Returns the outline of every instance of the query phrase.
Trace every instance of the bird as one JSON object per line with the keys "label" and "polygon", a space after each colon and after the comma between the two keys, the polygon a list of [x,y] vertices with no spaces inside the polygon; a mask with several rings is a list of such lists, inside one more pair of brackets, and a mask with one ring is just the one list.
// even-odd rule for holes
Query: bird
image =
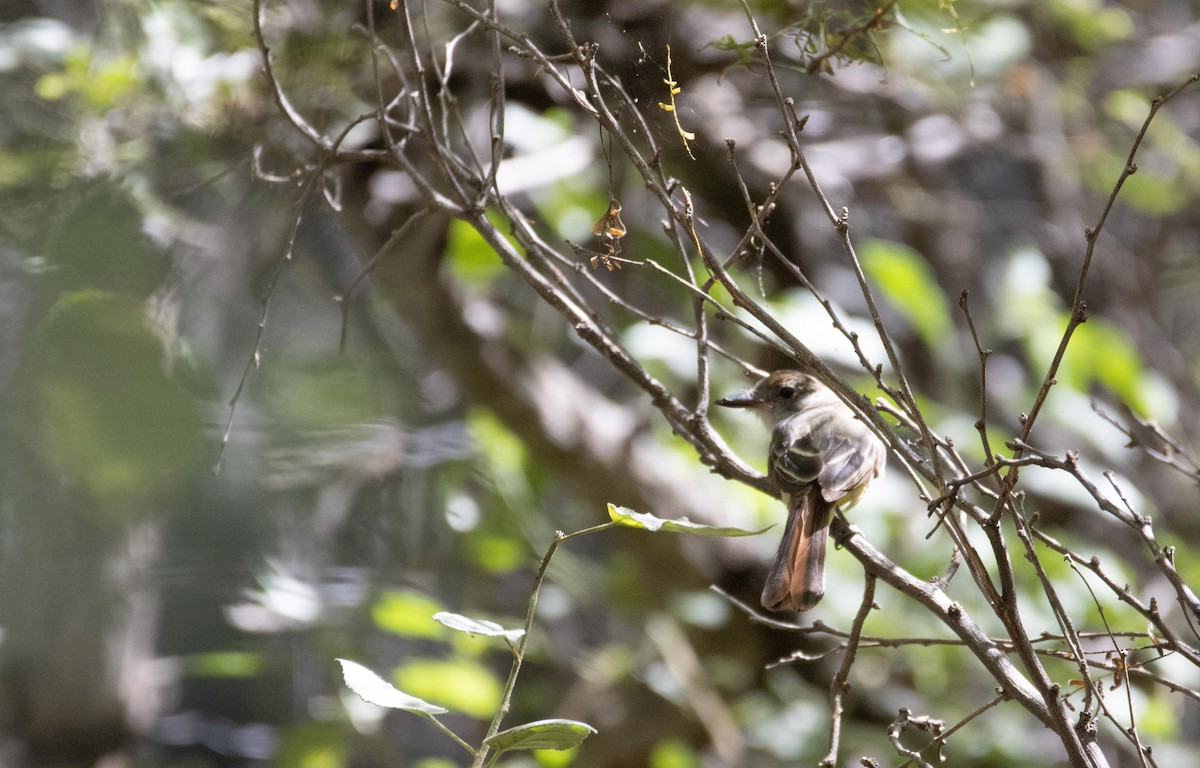
{"label": "bird", "polygon": [[777,370],[746,391],[717,400],[717,406],[754,410],[772,431],[768,455],[768,474],[775,483],[788,510],[786,527],[773,564],[767,576],[761,598],[762,607],[772,611],[806,611],[814,608],[824,595],[827,534],[835,511],[855,505],[871,481],[884,473],[887,452],[882,441],[832,391],[811,375],[797,370]]}

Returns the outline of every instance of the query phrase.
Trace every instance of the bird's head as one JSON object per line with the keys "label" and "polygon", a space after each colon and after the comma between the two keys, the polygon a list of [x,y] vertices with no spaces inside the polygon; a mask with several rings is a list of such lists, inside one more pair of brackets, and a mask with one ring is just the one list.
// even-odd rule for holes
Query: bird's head
{"label": "bird's head", "polygon": [[831,398],[835,397],[827,388],[810,375],[794,370],[780,370],[771,374],[746,391],[719,399],[715,404],[726,407],[750,409],[757,412],[767,426],[772,426],[788,416],[801,411],[816,398]]}

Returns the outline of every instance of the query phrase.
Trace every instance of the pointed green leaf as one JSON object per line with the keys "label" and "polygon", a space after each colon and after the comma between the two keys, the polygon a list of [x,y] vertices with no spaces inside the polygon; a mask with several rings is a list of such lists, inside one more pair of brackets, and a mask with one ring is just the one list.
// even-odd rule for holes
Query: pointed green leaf
{"label": "pointed green leaf", "polygon": [[404,693],[388,683],[369,669],[352,661],[337,659],[342,668],[345,684],[366,702],[385,707],[403,710],[422,716],[445,714],[448,710]]}
{"label": "pointed green leaf", "polygon": [[714,537],[729,537],[757,535],[769,530],[770,526],[759,530],[753,531],[732,527],[716,527],[693,522],[686,518],[668,519],[659,518],[647,513],[639,513],[627,508],[609,504],[610,519],[617,524],[654,532],[661,531],[693,534]]}
{"label": "pointed green leaf", "polygon": [[525,634],[523,629],[506,629],[497,623],[486,620],[475,619],[458,614],[443,611],[434,614],[433,619],[446,627],[475,636],[501,637],[511,642],[517,641]]}
{"label": "pointed green leaf", "polygon": [[485,746],[499,752],[517,749],[531,750],[538,749],[565,750],[575,747],[590,735],[596,733],[596,729],[582,722],[560,719],[551,719],[524,724],[498,733],[484,741]]}

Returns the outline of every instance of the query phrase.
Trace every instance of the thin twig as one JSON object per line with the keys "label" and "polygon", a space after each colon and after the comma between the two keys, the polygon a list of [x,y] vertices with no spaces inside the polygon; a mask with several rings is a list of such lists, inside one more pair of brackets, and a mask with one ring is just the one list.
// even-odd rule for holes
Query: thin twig
{"label": "thin twig", "polygon": [[[1130,148],[1124,167],[1113,187],[1095,225],[1087,228],[1084,233],[1086,245],[1071,306],[1070,317],[1032,406],[1022,421],[1022,428],[1018,439],[1023,443],[1028,441],[1031,432],[1051,389],[1057,382],[1056,378],[1067,348],[1077,327],[1087,320],[1087,309],[1084,296],[1087,279],[1095,253],[1096,244],[1126,180],[1137,171],[1135,159],[1143,141],[1158,111],[1193,83],[1200,82],[1200,73],[1196,73],[1164,95],[1153,99],[1148,113]],[[1018,469],[1014,467],[1006,475],[1003,489],[994,514],[998,515],[1017,481]]]}
{"label": "thin twig", "polygon": [[570,533],[556,532],[536,572],[528,603],[521,637],[513,648],[513,662],[501,696],[501,701],[472,764],[472,768],[482,768],[490,751],[486,742],[498,733],[503,720],[510,710],[512,694],[523,662],[535,615],[540,593],[550,562],[559,546],[569,540],[616,527],[617,523],[609,521],[586,529]]}
{"label": "thin twig", "polygon": [[872,609],[876,607],[874,601],[876,578],[872,573],[866,573],[862,600],[845,644],[845,650],[841,664],[830,685],[831,707],[830,745],[827,755],[818,764],[824,768],[831,768],[836,765],[840,742],[843,696],[849,689],[849,675],[855,661],[864,624]]}

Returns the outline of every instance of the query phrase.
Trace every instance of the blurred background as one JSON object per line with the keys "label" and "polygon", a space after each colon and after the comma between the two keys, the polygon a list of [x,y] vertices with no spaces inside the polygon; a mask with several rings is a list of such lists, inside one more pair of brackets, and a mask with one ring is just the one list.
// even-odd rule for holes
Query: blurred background
{"label": "blurred background", "polygon": [[[345,691],[335,657],[359,660],[410,693],[453,710],[446,723],[476,741],[497,706],[511,657],[501,642],[452,633],[429,618],[445,609],[519,626],[537,565],[555,530],[576,531],[607,519],[605,503],[747,529],[780,522],[780,504],[710,474],[638,391],[590,349],[462,222],[431,216],[406,234],[400,259],[382,259],[361,282],[364,264],[421,202],[412,181],[381,162],[347,163],[309,195],[295,170],[314,157],[266,89],[248,0],[5,0],[0,7],[0,722],[0,766],[465,766],[462,750],[423,719],[366,705]],[[1065,325],[1086,242],[1153,99],[1200,69],[1200,10],[1193,1],[939,1],[892,4],[872,30],[873,5],[751,1],[787,94],[808,119],[801,140],[832,204],[850,208],[857,247],[932,423],[978,459],[979,362],[957,300],[963,290],[985,347],[996,441],[1018,430]],[[708,585],[754,603],[776,534],[722,542],[620,531],[579,539],[560,549],[549,571],[510,722],[570,716],[600,730],[578,750],[505,757],[502,766],[813,765],[827,750],[831,642],[756,625]],[[1100,240],[1087,291],[1088,311],[1035,437],[1046,451],[1080,450],[1097,477],[1108,468],[1156,525],[1189,583],[1200,584],[1196,483],[1138,452],[1090,406],[1151,419],[1188,446],[1200,432],[1200,89],[1191,89],[1160,113]],[[748,220],[724,141],[737,141],[738,167],[757,198],[790,162],[745,12],[736,3],[563,2],[576,39],[599,42],[599,59],[643,105],[669,173],[691,190],[711,242],[732,248]],[[551,241],[586,243],[611,194],[623,201],[627,258],[672,258],[654,203],[629,166],[607,155],[595,128],[530,62],[506,57],[509,158],[504,179]],[[281,85],[312,125],[332,136],[374,106],[375,86],[362,2],[267,2],[262,22]],[[900,707],[956,722],[995,694],[965,655],[947,646],[864,650],[853,677],[842,754],[902,763],[883,736]],[[769,223],[770,232],[855,327],[871,333],[857,284],[809,187],[793,179]],[[1151,596],[1162,586],[1122,532],[1069,483],[1032,469],[1023,478],[1045,526]],[[921,577],[940,574],[950,552],[925,540],[931,526],[901,471],[876,484],[852,516],[872,542]],[[866,393],[873,388],[817,303],[769,260],[743,269],[782,320]],[[468,120],[487,113],[489,48],[459,12],[432,1],[410,7],[437,57],[456,38],[455,95]],[[1011,704],[987,713],[946,749],[954,765],[1047,765],[1039,726]],[[1129,705],[1163,765],[1187,763],[1200,741],[1200,707],[1192,697],[1145,685],[1129,692]],[[610,316],[629,350],[683,394],[695,385],[695,343],[629,313]],[[643,269],[600,270],[610,290],[666,318],[692,316],[687,294]],[[846,629],[861,598],[861,568],[832,550],[829,595],[812,617]],[[565,52],[544,3],[505,0],[499,17],[555,54]],[[921,611],[881,587],[879,635],[936,635]],[[765,432],[743,414],[715,414],[715,426],[755,467],[764,468]],[[664,110],[667,44],[681,125],[696,134],[690,159]],[[1061,566],[1062,596],[1098,621],[1086,584]],[[717,338],[763,368],[779,364],[728,327]],[[372,7],[384,44],[401,45],[395,11],[382,1]],[[380,148],[380,137],[364,125],[346,134],[346,148]],[[734,365],[715,369],[715,383],[732,391],[746,383]],[[1183,686],[1200,686],[1195,670],[1171,670]],[[766,667],[796,649],[814,659]],[[1139,763],[1115,747],[1114,766]],[[1031,626],[1051,618],[1032,605]]]}

